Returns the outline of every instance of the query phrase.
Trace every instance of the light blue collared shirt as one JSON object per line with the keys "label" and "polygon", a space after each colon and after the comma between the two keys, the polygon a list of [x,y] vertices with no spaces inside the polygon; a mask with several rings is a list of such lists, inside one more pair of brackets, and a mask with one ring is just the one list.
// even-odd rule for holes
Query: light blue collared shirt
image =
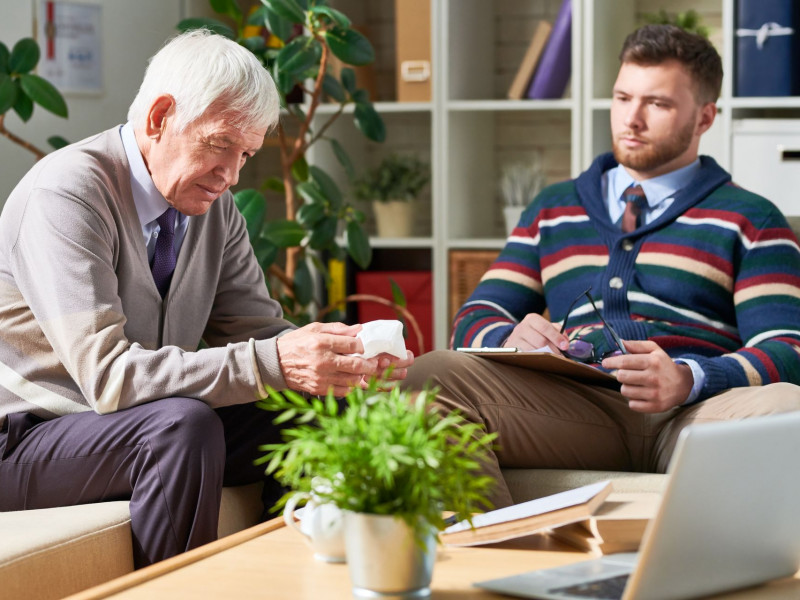
{"label": "light blue collared shirt", "polygon": [[[602,179],[602,193],[611,222],[616,223],[624,212],[626,201],[622,199],[622,194],[632,183],[641,185],[647,200],[647,207],[642,213],[645,224],[652,222],[663,214],[672,203],[677,192],[688,185],[700,170],[701,164],[699,158],[690,164],[669,173],[639,182],[634,180],[621,164],[604,173]],[[693,387],[684,405],[692,404],[699,396],[705,382],[705,374],[697,362],[690,359],[675,359],[676,363],[689,365],[693,375]]]}
{"label": "light blue collared shirt", "polygon": [[[156,242],[160,229],[156,219],[171,206],[157,189],[145,164],[134,135],[133,127],[129,122],[119,128],[124,149],[131,168],[131,185],[135,207],[137,211],[148,256],[148,260],[152,263]],[[178,256],[188,227],[189,217],[178,212],[176,221],[173,245]]]}

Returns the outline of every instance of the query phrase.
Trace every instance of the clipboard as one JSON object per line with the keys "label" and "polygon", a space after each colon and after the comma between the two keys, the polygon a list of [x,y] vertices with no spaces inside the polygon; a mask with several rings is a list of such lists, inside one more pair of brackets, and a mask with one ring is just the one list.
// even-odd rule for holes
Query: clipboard
{"label": "clipboard", "polygon": [[458,347],[457,351],[470,354],[498,362],[544,372],[567,376],[580,380],[609,385],[619,386],[616,377],[612,374],[589,365],[577,362],[563,356],[540,350],[525,351],[514,348],[484,348]]}

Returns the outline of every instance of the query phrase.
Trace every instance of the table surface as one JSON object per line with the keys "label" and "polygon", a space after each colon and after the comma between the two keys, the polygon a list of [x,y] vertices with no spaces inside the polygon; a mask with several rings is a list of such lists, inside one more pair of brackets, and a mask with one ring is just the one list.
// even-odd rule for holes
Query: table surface
{"label": "table surface", "polygon": [[[281,519],[275,519],[234,535],[72,596],[68,600],[96,600],[110,598],[117,600],[144,600],[205,598],[247,600],[252,599],[313,599],[348,600],[352,599],[347,566],[343,564],[327,564],[314,559],[310,549],[299,534],[285,527]],[[472,582],[521,573],[528,570],[557,566],[586,559],[587,555],[555,541],[544,535],[536,535],[498,545],[468,548],[439,547],[432,583],[432,598],[453,600],[465,598],[500,599],[506,597],[473,587]],[[800,579],[790,578],[720,597],[742,600],[800,598]]]}

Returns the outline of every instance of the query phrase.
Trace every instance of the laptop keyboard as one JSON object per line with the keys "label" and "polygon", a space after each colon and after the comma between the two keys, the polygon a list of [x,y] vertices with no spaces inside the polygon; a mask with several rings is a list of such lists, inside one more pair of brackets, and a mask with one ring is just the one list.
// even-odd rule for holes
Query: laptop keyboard
{"label": "laptop keyboard", "polygon": [[614,577],[586,582],[579,584],[549,590],[549,593],[554,593],[569,594],[575,596],[608,600],[621,600],[629,575],[628,573]]}

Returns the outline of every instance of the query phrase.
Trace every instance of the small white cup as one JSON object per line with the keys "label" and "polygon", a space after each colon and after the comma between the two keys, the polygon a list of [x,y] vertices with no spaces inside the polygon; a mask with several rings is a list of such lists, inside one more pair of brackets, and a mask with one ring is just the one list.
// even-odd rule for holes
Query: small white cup
{"label": "small white cup", "polygon": [[[314,551],[314,557],[319,560],[327,562],[338,563],[346,562],[345,544],[344,540],[342,511],[335,505],[330,503],[319,503],[312,494],[305,492],[298,492],[291,497],[287,503],[283,514],[285,522],[288,526],[301,534]],[[299,517],[301,522],[299,528],[295,519],[295,511],[297,503],[307,499],[308,501]]]}

